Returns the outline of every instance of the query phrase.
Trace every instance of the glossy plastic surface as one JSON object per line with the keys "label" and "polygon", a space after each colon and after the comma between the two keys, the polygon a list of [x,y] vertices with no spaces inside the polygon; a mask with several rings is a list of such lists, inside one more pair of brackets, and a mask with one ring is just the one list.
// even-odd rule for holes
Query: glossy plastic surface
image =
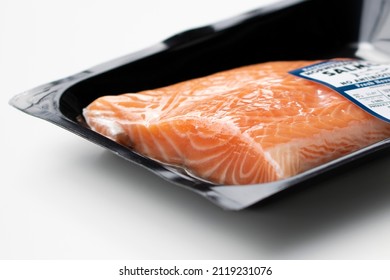
{"label": "glossy plastic surface", "polygon": [[210,184],[189,176],[182,171],[159,163],[144,157],[92,131],[82,123],[81,110],[99,96],[155,88],[239,66],[261,62],[281,60],[307,60],[340,57],[356,57],[380,61],[388,61],[390,56],[390,31],[389,19],[390,1],[384,0],[367,1],[351,0],[338,2],[338,9],[334,9],[329,1],[321,0],[304,1],[288,0],[246,13],[227,20],[178,34],[152,47],[100,65],[64,79],[46,84],[16,96],[9,102],[15,107],[27,113],[51,122],[109,149],[116,154],[141,165],[170,181],[188,188],[204,196],[225,209],[242,209],[294,185],[324,175],[352,161],[390,146],[390,138],[349,155],[285,180],[265,184],[242,186],[220,186]]}

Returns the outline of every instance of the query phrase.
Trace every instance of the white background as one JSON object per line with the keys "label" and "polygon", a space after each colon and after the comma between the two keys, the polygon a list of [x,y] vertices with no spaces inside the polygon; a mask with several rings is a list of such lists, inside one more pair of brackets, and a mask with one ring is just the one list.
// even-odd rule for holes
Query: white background
{"label": "white background", "polygon": [[390,159],[389,152],[305,188],[301,188],[254,208],[238,212],[223,211],[192,192],[173,185],[79,137],[47,122],[27,115],[9,106],[8,101],[12,96],[39,85],[68,76],[98,64],[150,46],[180,31],[220,20],[260,6],[266,1],[154,1],[150,0],[130,1],[88,1],[0,0],[0,53],[1,175],[0,198],[0,259],[7,259],[390,259]]}

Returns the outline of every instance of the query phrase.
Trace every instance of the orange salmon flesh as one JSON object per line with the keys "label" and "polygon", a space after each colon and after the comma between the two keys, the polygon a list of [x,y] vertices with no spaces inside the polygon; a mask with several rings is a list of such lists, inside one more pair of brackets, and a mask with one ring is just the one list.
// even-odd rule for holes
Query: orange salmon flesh
{"label": "orange salmon flesh", "polygon": [[167,164],[182,167],[191,174],[216,184],[239,185],[271,182],[290,177],[390,137],[390,124],[372,116],[336,92],[322,85],[291,75],[289,71],[309,65],[319,61],[283,61],[264,63],[242,67],[156,89],[113,96],[100,97],[84,109],[83,114],[87,123],[91,129],[145,156]]}

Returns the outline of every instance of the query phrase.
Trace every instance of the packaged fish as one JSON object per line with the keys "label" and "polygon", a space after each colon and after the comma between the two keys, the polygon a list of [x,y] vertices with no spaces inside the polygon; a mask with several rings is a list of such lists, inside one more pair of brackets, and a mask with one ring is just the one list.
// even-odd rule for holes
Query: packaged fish
{"label": "packaged fish", "polygon": [[[220,22],[176,35],[148,49],[104,64],[62,80],[47,84],[17,96],[10,103],[25,112],[52,122],[94,142],[174,183],[184,186],[204,196],[225,209],[243,209],[272,195],[321,174],[327,174],[342,165],[390,146],[390,63],[390,45],[377,40],[373,34],[390,37],[387,21],[389,17],[390,1],[344,1],[336,10],[323,0],[307,1],[284,1]],[[373,24],[370,19],[374,14],[382,24]],[[324,15],[332,18],[332,22],[323,22]]]}

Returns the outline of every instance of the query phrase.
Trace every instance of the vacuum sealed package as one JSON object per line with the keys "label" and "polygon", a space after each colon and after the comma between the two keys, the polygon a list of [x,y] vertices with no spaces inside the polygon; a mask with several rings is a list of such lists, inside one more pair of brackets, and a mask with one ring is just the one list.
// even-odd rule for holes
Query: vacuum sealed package
{"label": "vacuum sealed package", "polygon": [[171,182],[186,187],[207,198],[224,209],[237,210],[245,208],[284,190],[319,176],[326,175],[342,166],[390,146],[390,1],[341,1],[336,9],[325,0],[300,1],[289,0],[278,2],[220,22],[181,33],[147,49],[106,63],[61,80],[44,85],[14,97],[10,103],[20,110],[58,125],[110,150],[121,157],[140,165]]}

